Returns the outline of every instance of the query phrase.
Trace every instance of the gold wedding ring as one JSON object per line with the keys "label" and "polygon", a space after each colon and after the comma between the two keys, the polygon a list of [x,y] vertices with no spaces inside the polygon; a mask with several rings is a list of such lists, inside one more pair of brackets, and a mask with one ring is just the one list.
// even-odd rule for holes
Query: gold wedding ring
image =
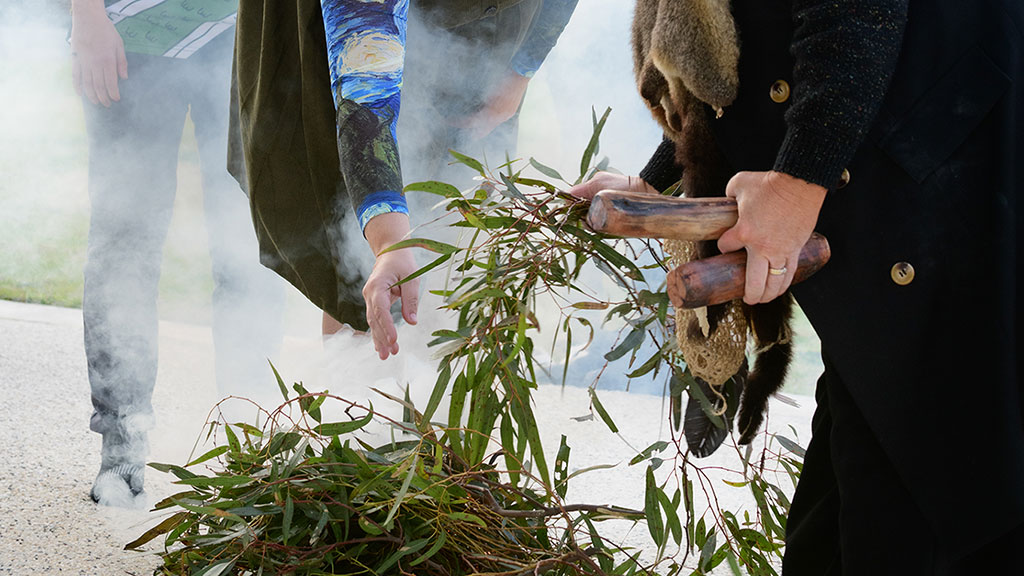
{"label": "gold wedding ring", "polygon": [[773,268],[769,267],[769,274],[778,276],[787,274],[788,269],[787,267],[777,268]]}

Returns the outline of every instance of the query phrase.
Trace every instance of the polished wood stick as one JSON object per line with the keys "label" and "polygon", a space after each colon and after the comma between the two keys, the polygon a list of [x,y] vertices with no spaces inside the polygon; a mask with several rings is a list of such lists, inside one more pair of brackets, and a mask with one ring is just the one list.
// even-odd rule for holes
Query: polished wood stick
{"label": "polished wood stick", "polygon": [[736,223],[738,216],[735,199],[722,197],[708,198],[684,198],[626,191],[604,190],[594,195],[588,214],[588,223],[594,231],[625,237],[650,238],[665,238],[696,241],[716,239]]}
{"label": "polished wood stick", "polygon": [[[673,305],[677,308],[697,308],[719,304],[743,297],[744,292],[747,255],[743,250],[687,263],[669,272],[667,279],[667,291]],[[793,284],[801,282],[822,268],[830,257],[830,248],[826,239],[819,234],[814,233],[801,252]]]}

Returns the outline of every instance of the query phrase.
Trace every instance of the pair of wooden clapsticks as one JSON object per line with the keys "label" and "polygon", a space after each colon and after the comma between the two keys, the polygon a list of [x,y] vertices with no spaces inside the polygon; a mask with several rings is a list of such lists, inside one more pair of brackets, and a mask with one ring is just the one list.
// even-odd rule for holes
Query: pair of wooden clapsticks
{"label": "pair of wooden clapsticks", "polygon": [[[674,239],[696,241],[717,239],[738,221],[737,203],[731,198],[685,198],[612,190],[604,190],[594,196],[588,215],[588,223],[595,231],[625,237]],[[743,297],[747,256],[745,251],[739,251],[687,263],[669,272],[667,279],[668,296],[676,308],[696,308],[718,304]],[[802,249],[793,284],[801,282],[819,270],[830,258],[830,250],[827,240],[815,232]]]}

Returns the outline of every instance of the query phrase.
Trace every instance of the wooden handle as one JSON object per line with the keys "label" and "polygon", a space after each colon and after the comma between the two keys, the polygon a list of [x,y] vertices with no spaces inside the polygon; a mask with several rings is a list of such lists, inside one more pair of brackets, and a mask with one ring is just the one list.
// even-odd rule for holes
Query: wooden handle
{"label": "wooden handle", "polygon": [[655,194],[610,190],[604,190],[594,196],[588,214],[588,223],[594,231],[625,237],[650,238],[666,238],[695,241],[717,239],[737,222],[738,214],[735,200],[730,198],[680,198]]}
{"label": "wooden handle", "polygon": [[[745,290],[746,252],[742,250],[701,260],[692,261],[675,269],[668,274],[667,287],[669,297],[675,307],[691,309],[723,303],[742,297]],[[830,257],[830,248],[826,239],[815,232],[801,251],[798,267],[793,282],[795,284],[805,280],[823,267]]]}

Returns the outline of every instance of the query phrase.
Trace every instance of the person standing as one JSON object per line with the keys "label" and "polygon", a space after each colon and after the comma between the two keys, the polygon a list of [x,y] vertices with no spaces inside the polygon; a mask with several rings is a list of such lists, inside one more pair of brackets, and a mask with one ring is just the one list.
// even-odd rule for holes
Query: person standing
{"label": "person standing", "polygon": [[[783,575],[887,574],[961,576],[1020,572],[1013,548],[1024,535],[1024,410],[1019,333],[1021,195],[1024,185],[1024,6],[1015,0],[981,0],[967,4],[953,0],[732,1],[702,0],[659,3],[640,0],[637,14],[654,15],[650,51],[658,73],[641,79],[644,97],[661,118],[684,118],[675,90],[710,86],[728,95],[733,78],[739,86],[723,103],[699,96],[698,122],[710,127],[711,140],[679,143],[671,128],[694,123],[665,121],[668,137],[637,180],[605,174],[574,191],[584,197],[606,187],[660,190],[685,175],[685,162],[698,162],[703,150],[719,150],[732,175],[722,192],[737,199],[740,221],[717,242],[721,252],[747,251],[745,302],[768,303],[790,288],[800,249],[815,229],[831,243],[831,260],[819,273],[791,290],[820,337],[825,370],[818,384],[812,435],[788,520]],[[707,64],[730,60],[692,58],[706,51],[678,49],[688,56],[666,62],[663,41],[692,48],[693,30],[668,12],[710,8],[724,14],[703,37],[738,38],[738,61],[720,71]]]}
{"label": "person standing", "polygon": [[157,300],[162,251],[175,200],[178,153],[186,115],[191,117],[198,146],[203,188],[203,202],[213,270],[213,325],[218,393],[244,395],[258,381],[267,381],[266,360],[280,347],[283,292],[280,283],[259,265],[257,248],[247,213],[245,196],[225,169],[233,37],[237,0],[168,0],[144,2],[129,0],[73,0],[71,40],[74,88],[82,96],[89,142],[89,188],[91,212],[83,301],[84,335],[93,407],[90,429],[103,435],[100,470],[90,495],[96,502],[125,504],[143,491],[148,429],[153,427],[152,395],[157,373]]}
{"label": "person standing", "polygon": [[[367,2],[351,0],[323,0],[320,5],[244,0],[239,9],[237,65],[239,139],[233,143],[233,172],[249,190],[264,263],[289,281],[325,312],[324,332],[335,331],[342,324],[370,332],[382,360],[397,352],[397,334],[389,310],[392,302],[402,296],[405,319],[414,324],[416,282],[394,290],[389,287],[416,268],[408,250],[379,254],[382,249],[409,233],[409,209],[402,192],[403,171],[413,179],[436,177],[443,170],[449,147],[486,141],[493,155],[503,158],[515,139],[516,115],[530,77],[537,70],[571,16],[577,0],[444,1],[430,0]],[[352,242],[361,230],[376,257],[373,271],[366,279],[357,264],[359,248]]]}

